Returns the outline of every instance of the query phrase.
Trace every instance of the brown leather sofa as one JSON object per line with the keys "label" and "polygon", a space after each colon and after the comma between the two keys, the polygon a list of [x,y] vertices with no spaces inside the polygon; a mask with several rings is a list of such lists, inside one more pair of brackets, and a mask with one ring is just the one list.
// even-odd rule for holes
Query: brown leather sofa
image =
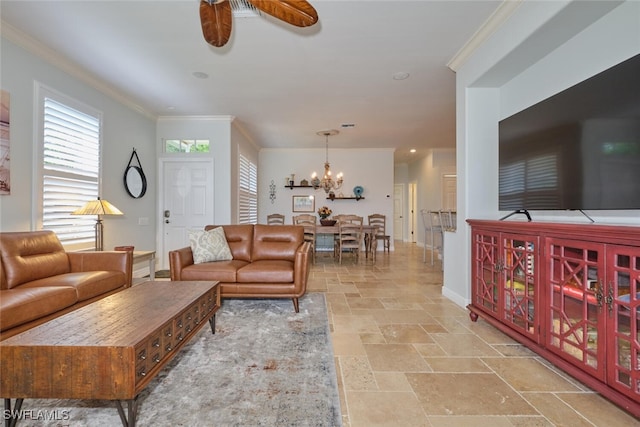
{"label": "brown leather sofa", "polygon": [[130,286],[132,282],[132,252],[66,252],[58,238],[52,230],[26,232],[0,232],[0,341]]}
{"label": "brown leather sofa", "polygon": [[[222,225],[233,259],[228,261],[216,261],[194,264],[191,246],[168,252],[172,281],[188,281],[211,280],[220,282],[221,298],[292,298],[295,311],[299,312],[298,298],[304,295],[310,270],[311,244],[304,241],[304,227],[293,225]],[[204,230],[210,230],[218,226],[208,225]]]}

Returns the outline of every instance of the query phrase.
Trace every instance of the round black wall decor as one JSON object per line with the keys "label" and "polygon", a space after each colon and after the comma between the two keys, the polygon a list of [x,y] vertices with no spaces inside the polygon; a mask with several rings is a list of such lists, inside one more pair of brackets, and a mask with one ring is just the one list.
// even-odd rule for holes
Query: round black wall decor
{"label": "round black wall decor", "polygon": [[[130,196],[134,198],[142,198],[146,192],[147,186],[147,181],[137,154],[135,148],[134,148],[128,164],[125,170],[123,178],[125,189]],[[134,156],[137,162],[137,166],[132,163]]]}

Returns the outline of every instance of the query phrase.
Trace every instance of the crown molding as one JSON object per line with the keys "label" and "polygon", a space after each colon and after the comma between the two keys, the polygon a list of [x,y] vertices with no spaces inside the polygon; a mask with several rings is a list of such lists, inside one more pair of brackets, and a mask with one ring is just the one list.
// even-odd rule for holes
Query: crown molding
{"label": "crown molding", "polygon": [[505,0],[494,12],[487,20],[462,47],[446,65],[453,71],[457,72],[460,68],[479,47],[504,23],[525,0]]}
{"label": "crown molding", "polygon": [[3,37],[24,49],[81,81],[129,108],[152,120],[156,120],[157,116],[135,102],[127,95],[121,92],[86,70],[80,67],[75,63],[64,58],[54,50],[47,47],[40,42],[14,27],[3,20],[0,20],[0,32]]}
{"label": "crown molding", "polygon": [[232,123],[235,119],[235,116],[231,115],[168,115],[164,115],[162,116],[158,116],[157,119],[159,121],[170,121],[174,120],[179,121],[185,120],[196,121],[220,121]]}

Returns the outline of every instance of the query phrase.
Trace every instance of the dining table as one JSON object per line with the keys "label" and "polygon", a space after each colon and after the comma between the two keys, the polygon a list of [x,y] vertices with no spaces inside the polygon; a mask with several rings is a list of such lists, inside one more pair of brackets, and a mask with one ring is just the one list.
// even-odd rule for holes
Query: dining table
{"label": "dining table", "polygon": [[[376,242],[375,237],[378,227],[374,225],[368,225],[362,224],[362,231],[364,234],[365,254],[365,258],[368,258],[371,252],[373,262],[375,262],[375,255],[372,251],[372,243]],[[305,230],[314,231],[316,235],[322,234],[327,235],[338,235],[340,231],[339,225],[337,223],[334,225],[308,224],[304,224]]]}

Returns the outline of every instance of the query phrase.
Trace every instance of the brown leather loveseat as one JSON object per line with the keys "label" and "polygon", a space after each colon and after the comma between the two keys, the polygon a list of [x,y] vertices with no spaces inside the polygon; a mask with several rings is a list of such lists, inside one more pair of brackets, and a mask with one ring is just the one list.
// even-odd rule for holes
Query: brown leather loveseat
{"label": "brown leather loveseat", "polygon": [[0,340],[4,339],[21,332],[130,286],[132,282],[132,252],[66,252],[54,231],[43,230],[28,232],[0,232]]}
{"label": "brown leather loveseat", "polygon": [[[221,298],[292,298],[295,311],[299,312],[298,298],[304,295],[310,270],[311,244],[304,241],[304,227],[293,225],[261,225],[239,224],[222,226],[233,259],[229,260],[205,262],[195,265],[191,246],[168,252],[172,281],[190,281],[207,280],[220,281]],[[207,225],[204,230],[211,230],[219,226]]]}

